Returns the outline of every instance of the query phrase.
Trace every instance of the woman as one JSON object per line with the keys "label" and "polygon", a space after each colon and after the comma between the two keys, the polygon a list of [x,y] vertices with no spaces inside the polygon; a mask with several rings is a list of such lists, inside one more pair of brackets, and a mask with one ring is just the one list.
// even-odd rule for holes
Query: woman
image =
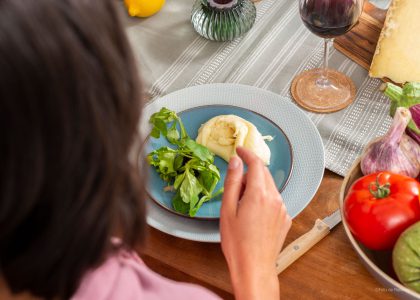
{"label": "woman", "polygon": [[[0,167],[0,299],[166,299],[215,299],[215,295],[197,286],[172,282],[150,271],[130,249],[142,243],[145,226],[144,191],[137,164],[130,159],[140,141],[136,129],[141,113],[141,91],[133,57],[112,0],[95,1],[85,0],[0,0],[0,126],[1,130]],[[274,262],[290,226],[290,219],[268,171],[254,154],[238,148],[238,154],[248,166],[248,173],[243,175],[243,161],[237,157],[230,160],[221,214],[222,249],[228,263],[235,295],[239,299],[272,299],[280,297]]]}

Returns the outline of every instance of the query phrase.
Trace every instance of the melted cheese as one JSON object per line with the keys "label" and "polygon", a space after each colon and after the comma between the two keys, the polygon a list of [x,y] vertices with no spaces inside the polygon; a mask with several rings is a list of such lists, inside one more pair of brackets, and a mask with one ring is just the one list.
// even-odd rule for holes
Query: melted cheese
{"label": "melted cheese", "polygon": [[382,78],[386,77],[397,83],[402,83],[410,81],[420,81],[420,39],[418,34],[420,31],[420,0],[394,0],[387,14],[385,23],[380,36],[370,69],[369,75],[373,77]]}
{"label": "melted cheese", "polygon": [[200,127],[196,141],[210,149],[211,151],[228,162],[232,156],[236,155],[236,147],[241,146],[253,152],[262,159],[265,164],[269,166],[271,153],[264,139],[268,139],[272,137],[263,137],[253,124],[235,115],[220,115],[212,118]]}

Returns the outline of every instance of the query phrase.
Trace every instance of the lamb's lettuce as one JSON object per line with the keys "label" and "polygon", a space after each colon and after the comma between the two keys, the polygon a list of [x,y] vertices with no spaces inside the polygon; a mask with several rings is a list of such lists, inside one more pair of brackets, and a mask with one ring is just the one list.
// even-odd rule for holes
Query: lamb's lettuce
{"label": "lamb's lettuce", "polygon": [[189,137],[179,116],[174,112],[164,107],[158,112],[153,114],[149,119],[149,123],[153,126],[150,135],[154,138],[164,137],[177,148],[163,147],[152,151],[148,154],[147,158],[150,165],[154,166],[160,177],[175,189],[175,195],[172,200],[173,208],[178,212],[195,216],[200,207],[206,202],[224,192],[222,188],[214,193],[217,184],[220,179],[220,174],[218,169],[214,163],[214,154],[207,148],[197,143]]}

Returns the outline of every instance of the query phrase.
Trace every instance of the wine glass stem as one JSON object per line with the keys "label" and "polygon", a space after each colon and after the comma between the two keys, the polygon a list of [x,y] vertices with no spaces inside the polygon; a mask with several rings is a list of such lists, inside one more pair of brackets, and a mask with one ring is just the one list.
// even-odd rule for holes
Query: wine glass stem
{"label": "wine glass stem", "polygon": [[317,80],[317,84],[322,87],[326,87],[330,85],[330,83],[328,79],[328,65],[329,49],[329,45],[330,39],[326,38],[324,40],[324,52],[323,65],[321,75],[319,79]]}

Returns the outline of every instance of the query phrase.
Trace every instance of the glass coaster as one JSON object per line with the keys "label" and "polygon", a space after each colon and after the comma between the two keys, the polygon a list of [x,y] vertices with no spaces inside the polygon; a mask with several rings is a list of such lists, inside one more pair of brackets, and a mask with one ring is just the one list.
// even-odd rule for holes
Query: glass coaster
{"label": "glass coaster", "polygon": [[254,24],[256,16],[256,9],[254,3],[250,0],[196,0],[193,6],[191,17],[191,21],[195,30],[202,36],[210,40],[219,41],[227,41],[232,40],[246,33]]}
{"label": "glass coaster", "polygon": [[324,86],[319,84],[319,79],[323,73],[323,69],[311,69],[300,74],[294,78],[291,87],[291,93],[296,102],[305,109],[316,112],[325,113],[334,112],[343,109],[349,105],[354,101],[356,93],[356,87],[350,78],[335,70],[327,69],[326,76],[328,84]]}

